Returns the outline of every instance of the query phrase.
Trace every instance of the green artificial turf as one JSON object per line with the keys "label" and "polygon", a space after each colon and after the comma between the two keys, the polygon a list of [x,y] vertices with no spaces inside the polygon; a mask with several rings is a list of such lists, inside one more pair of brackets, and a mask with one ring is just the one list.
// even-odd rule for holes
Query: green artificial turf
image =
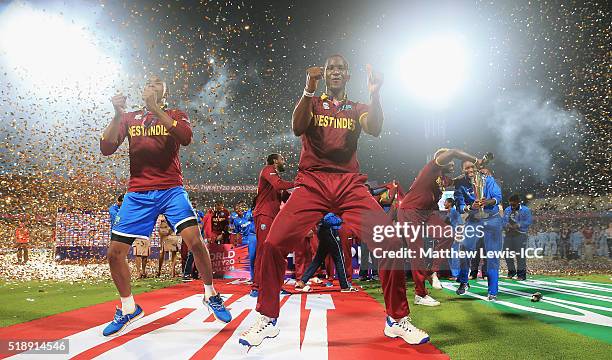
{"label": "green artificial turf", "polygon": [[[539,321],[536,317],[526,313],[504,311],[477,299],[457,296],[446,290],[437,290],[429,289],[432,296],[442,304],[438,307],[415,306],[413,302],[414,298],[414,287],[412,283],[407,283],[407,291],[413,324],[429,333],[433,344],[454,359],[582,359],[609,359],[612,352],[612,345],[556,326]],[[366,292],[382,303],[384,302],[379,282],[360,282]],[[609,275],[572,277],[571,280],[595,281],[610,282]]]}
{"label": "green artificial turf", "polygon": [[[0,282],[1,303],[0,308],[0,328],[63,312],[101,303],[118,298],[118,294],[113,282],[109,280],[104,282],[100,281],[63,282],[41,281],[17,282]],[[150,278],[132,281],[132,294],[138,294],[166,287],[178,283],[178,280]]]}

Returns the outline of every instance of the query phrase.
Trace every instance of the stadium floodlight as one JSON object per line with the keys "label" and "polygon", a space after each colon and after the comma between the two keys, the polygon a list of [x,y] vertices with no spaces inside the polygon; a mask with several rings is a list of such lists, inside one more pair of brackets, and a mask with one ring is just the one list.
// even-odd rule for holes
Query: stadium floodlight
{"label": "stadium floodlight", "polygon": [[453,95],[457,93],[464,79],[466,70],[466,52],[459,36],[453,35],[438,35],[414,42],[404,54],[399,58],[399,67],[402,81],[406,86],[410,95],[429,106],[443,108],[447,106]]}
{"label": "stadium floodlight", "polygon": [[51,88],[95,88],[102,88],[110,83],[114,77],[119,74],[119,65],[99,48],[96,40],[83,24],[76,24],[60,15],[34,8],[28,3],[14,2],[2,12],[0,19],[0,53],[3,64],[13,71],[22,79],[30,81],[34,88],[40,88],[45,91]]}

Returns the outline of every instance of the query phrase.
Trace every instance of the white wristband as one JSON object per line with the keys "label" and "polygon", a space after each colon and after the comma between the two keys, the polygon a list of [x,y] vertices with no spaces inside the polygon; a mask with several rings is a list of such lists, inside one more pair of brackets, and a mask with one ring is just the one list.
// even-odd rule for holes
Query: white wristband
{"label": "white wristband", "polygon": [[310,98],[314,97],[315,93],[314,91],[312,92],[308,92],[305,87],[303,94],[303,96],[308,97],[312,97]]}

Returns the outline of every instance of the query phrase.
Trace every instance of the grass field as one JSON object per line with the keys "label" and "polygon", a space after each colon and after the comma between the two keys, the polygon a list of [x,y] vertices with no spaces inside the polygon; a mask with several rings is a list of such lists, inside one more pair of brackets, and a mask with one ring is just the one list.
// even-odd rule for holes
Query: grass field
{"label": "grass field", "polygon": [[[487,303],[471,298],[459,297],[447,290],[430,290],[432,296],[443,304],[437,307],[413,306],[414,288],[412,283],[407,283],[407,292],[412,314],[413,323],[430,334],[433,344],[449,355],[453,359],[485,359],[489,358],[512,359],[609,359],[612,353],[612,344],[587,337],[541,321],[531,314],[503,311]],[[383,299],[379,284],[375,282],[366,282],[360,284],[367,292],[382,303]],[[610,275],[590,275],[584,276],[566,277],[572,280],[593,281],[610,283]]]}
{"label": "grass field", "polygon": [[[5,327],[10,325],[96,304],[112,300],[118,299],[118,294],[112,281],[83,282],[52,282],[48,281],[14,282],[0,282],[0,294],[2,294],[2,304],[0,308],[0,327]],[[152,278],[132,281],[132,293],[137,294],[163,288],[178,283],[178,280]]]}
{"label": "grass field", "polygon": [[[443,303],[440,307],[433,308],[413,305],[413,284],[407,283],[408,297],[411,306],[413,322],[431,334],[433,344],[449,355],[453,359],[485,359],[489,358],[510,359],[608,359],[612,353],[612,346],[610,342],[597,340],[542,321],[532,314],[500,310],[500,308],[473,298],[459,297],[447,290],[431,290],[432,296]],[[0,292],[2,296],[2,305],[0,309],[0,328],[14,324],[116,299],[118,295],[111,281],[106,282],[77,282],[73,283],[41,282],[0,283]],[[132,293],[137,294],[177,284],[177,280],[160,279],[134,280]],[[379,282],[365,282],[360,284],[364,290],[382,303],[382,295]],[[609,275],[570,276],[566,279],[612,283]]]}

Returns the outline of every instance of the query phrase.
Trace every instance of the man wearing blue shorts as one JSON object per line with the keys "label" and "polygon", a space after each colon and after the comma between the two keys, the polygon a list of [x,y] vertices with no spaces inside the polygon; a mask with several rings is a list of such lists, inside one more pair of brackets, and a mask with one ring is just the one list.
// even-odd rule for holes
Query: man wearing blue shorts
{"label": "man wearing blue shorts", "polygon": [[204,285],[204,303],[214,314],[217,319],[226,323],[231,320],[231,315],[224,306],[222,298],[215,290],[212,283],[212,270],[210,256],[202,241],[195,213],[184,187],[179,155],[180,145],[188,146],[192,139],[192,132],[187,115],[180,110],[167,108],[164,101],[167,94],[166,84],[157,76],[151,76],[144,88],[142,97],[145,103],[145,109],[133,112],[126,112],[126,97],[121,94],[116,95],[111,99],[115,110],[115,116],[104,132],[100,142],[100,149],[103,155],[112,155],[127,137],[129,142],[130,176],[127,193],[124,197],[122,205],[113,223],[108,255],[111,275],[121,298],[121,308],[117,308],[114,319],[103,331],[103,336],[116,336],[123,332],[130,324],[144,315],[142,308],[135,303],[131,293],[130,272],[126,258],[130,248],[135,239],[149,239],[159,215],[163,214],[176,234],[181,236],[193,254],[196,265],[202,274]]}

